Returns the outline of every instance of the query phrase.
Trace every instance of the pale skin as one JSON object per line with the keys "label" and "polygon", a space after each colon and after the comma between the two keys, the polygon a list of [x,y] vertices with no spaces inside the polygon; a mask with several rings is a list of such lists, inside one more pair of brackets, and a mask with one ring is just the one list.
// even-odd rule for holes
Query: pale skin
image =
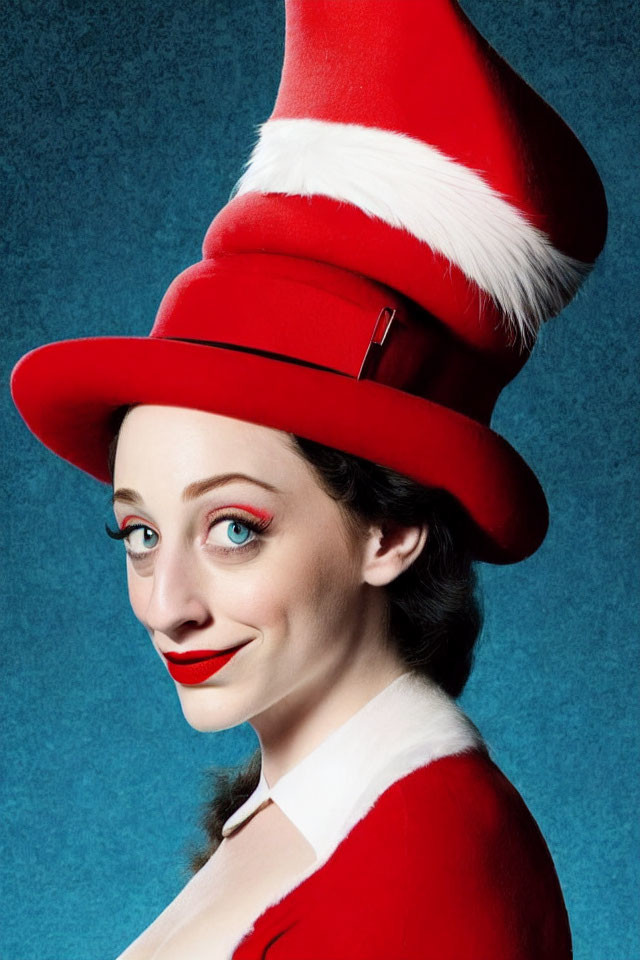
{"label": "pale skin", "polygon": [[[133,408],[122,423],[114,469],[114,511],[118,527],[141,523],[147,528],[133,532],[126,543],[129,598],[134,614],[145,627],[166,671],[164,652],[230,648],[250,640],[223,668],[201,684],[187,685],[174,681],[186,721],[200,731],[218,731],[249,721],[259,738],[264,773],[270,786],[377,693],[407,669],[388,640],[385,587],[414,561],[426,543],[427,526],[404,527],[388,523],[352,529],[342,507],[325,492],[310,464],[296,453],[289,434],[219,415],[177,407],[142,405]],[[210,863],[190,883],[193,895],[180,906],[180,896],[122,956],[130,960],[166,960],[183,955],[212,957],[212,942],[219,945],[215,956],[224,957],[225,936],[248,925],[266,903],[316,858],[312,847],[272,802],[220,845]]]}

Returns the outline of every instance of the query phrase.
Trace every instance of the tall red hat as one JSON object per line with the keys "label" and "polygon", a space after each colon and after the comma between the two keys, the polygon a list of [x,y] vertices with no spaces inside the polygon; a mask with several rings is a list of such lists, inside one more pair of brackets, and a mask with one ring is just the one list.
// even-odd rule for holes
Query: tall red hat
{"label": "tall red hat", "polygon": [[487,44],[453,0],[286,0],[285,60],[277,99],[231,200],[214,219],[205,237],[202,260],[179,275],[165,294],[149,337],[92,337],[43,345],[23,356],[12,371],[12,397],[29,428],[52,451],[102,481],[108,482],[107,453],[117,407],[140,402],[192,407],[288,431],[364,457],[455,495],[470,515],[478,557],[494,562],[514,562],[534,552],[546,533],[548,506],[530,467],[489,425],[496,398],[527,360],[541,323],[565,307],[597,257],[606,236],[606,204],[601,182],[583,147],[562,120]]}

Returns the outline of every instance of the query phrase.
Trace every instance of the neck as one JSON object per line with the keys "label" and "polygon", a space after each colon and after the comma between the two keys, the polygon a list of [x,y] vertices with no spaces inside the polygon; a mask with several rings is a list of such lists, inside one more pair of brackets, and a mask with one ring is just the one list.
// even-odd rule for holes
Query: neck
{"label": "neck", "polygon": [[262,757],[262,770],[269,787],[273,787],[279,778],[298,763],[330,734],[393,681],[409,669],[388,643],[380,643],[373,650],[370,637],[367,642],[360,645],[348,662],[341,661],[323,669],[302,686],[298,686],[288,695],[251,721],[260,741]]}

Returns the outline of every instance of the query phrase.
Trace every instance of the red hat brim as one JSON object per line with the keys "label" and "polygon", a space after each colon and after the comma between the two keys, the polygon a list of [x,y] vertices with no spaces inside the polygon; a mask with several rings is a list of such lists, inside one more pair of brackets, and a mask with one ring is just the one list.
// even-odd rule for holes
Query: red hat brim
{"label": "red hat brim", "polygon": [[108,447],[113,435],[113,411],[122,405],[140,403],[194,408],[293,433],[397,470],[422,484],[450,491],[466,509],[474,525],[474,546],[477,558],[495,563],[518,562],[533,553],[544,539],[549,519],[546,500],[537,479],[520,455],[495,431],[444,406],[385,385],[242,350],[149,337],[101,337],[61,341],[41,346],[24,355],[13,368],[10,385],[14,402],[30,430],[51,451],[101,481],[109,484]]}

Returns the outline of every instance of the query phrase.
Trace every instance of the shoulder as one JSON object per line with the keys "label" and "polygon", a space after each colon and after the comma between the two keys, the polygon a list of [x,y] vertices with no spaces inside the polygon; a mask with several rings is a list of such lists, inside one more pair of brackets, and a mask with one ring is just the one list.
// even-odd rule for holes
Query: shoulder
{"label": "shoulder", "polygon": [[383,795],[362,824],[361,846],[381,853],[386,877],[395,879],[386,889],[395,900],[393,911],[402,917],[408,942],[428,934],[435,938],[442,956],[468,957],[481,946],[488,956],[530,959],[544,956],[548,960],[571,957],[569,924],[563,897],[551,855],[539,828],[521,795],[482,747],[438,759],[400,779]]}
{"label": "shoulder", "polygon": [[380,795],[373,806],[343,842],[345,855],[362,845],[375,850],[383,857],[392,845],[393,856],[406,866],[410,863],[421,864],[421,854],[428,854],[428,863],[433,864],[437,858],[446,862],[450,871],[461,856],[468,871],[471,852],[478,858],[477,866],[506,863],[510,856],[524,857],[523,868],[527,865],[545,870],[553,869],[553,863],[540,829],[521,795],[483,748],[477,748],[441,758],[418,768],[399,779]]}
{"label": "shoulder", "polygon": [[[570,956],[569,926],[562,893],[551,855],[539,827],[522,797],[485,750],[477,749],[438,760],[398,781],[382,800],[366,828],[376,832],[383,822],[392,823],[398,867],[404,876],[416,878],[410,892],[411,907],[405,912],[409,928],[418,922],[418,903],[445,924],[463,921],[477,939],[484,937],[497,948],[513,939],[515,955],[529,958],[525,941],[531,939],[531,956]],[[547,930],[550,938],[544,944],[538,939]],[[560,953],[554,952],[556,943],[561,945]]]}
{"label": "shoulder", "polygon": [[344,956],[374,960],[395,956],[400,960],[473,960],[490,956],[496,960],[570,960],[571,942],[565,906],[552,860],[540,830],[520,794],[482,748],[440,758],[405,775],[386,790],[342,842],[327,862],[295,891],[291,903],[299,920],[281,943],[282,957],[288,957],[285,948],[312,942],[333,956],[337,945],[347,950]]}
{"label": "shoulder", "polygon": [[448,861],[459,848],[468,854],[472,846],[480,853],[484,848],[493,849],[497,845],[517,848],[521,854],[526,850],[548,862],[550,856],[539,828],[521,795],[483,748],[479,747],[453,755],[445,756],[417,768],[397,780],[377,798],[376,802],[347,838],[348,845],[356,845],[362,836],[363,842],[372,843],[379,831],[382,851],[386,841],[393,841],[396,856],[401,855],[405,860],[414,859],[428,846],[431,862],[437,849],[446,848]]}
{"label": "shoulder", "polygon": [[[436,849],[446,850],[448,860],[459,851],[468,854],[472,848],[479,854],[485,851],[500,849],[503,859],[510,850],[550,864],[550,856],[539,828],[520,793],[499,768],[485,749],[477,748],[443,758],[415,770],[395,783],[391,789],[381,796],[379,808],[375,813],[381,818],[391,817],[397,822],[401,816],[404,823],[405,853],[407,857],[416,857],[427,844],[432,858]],[[375,829],[375,814],[368,825]]]}

